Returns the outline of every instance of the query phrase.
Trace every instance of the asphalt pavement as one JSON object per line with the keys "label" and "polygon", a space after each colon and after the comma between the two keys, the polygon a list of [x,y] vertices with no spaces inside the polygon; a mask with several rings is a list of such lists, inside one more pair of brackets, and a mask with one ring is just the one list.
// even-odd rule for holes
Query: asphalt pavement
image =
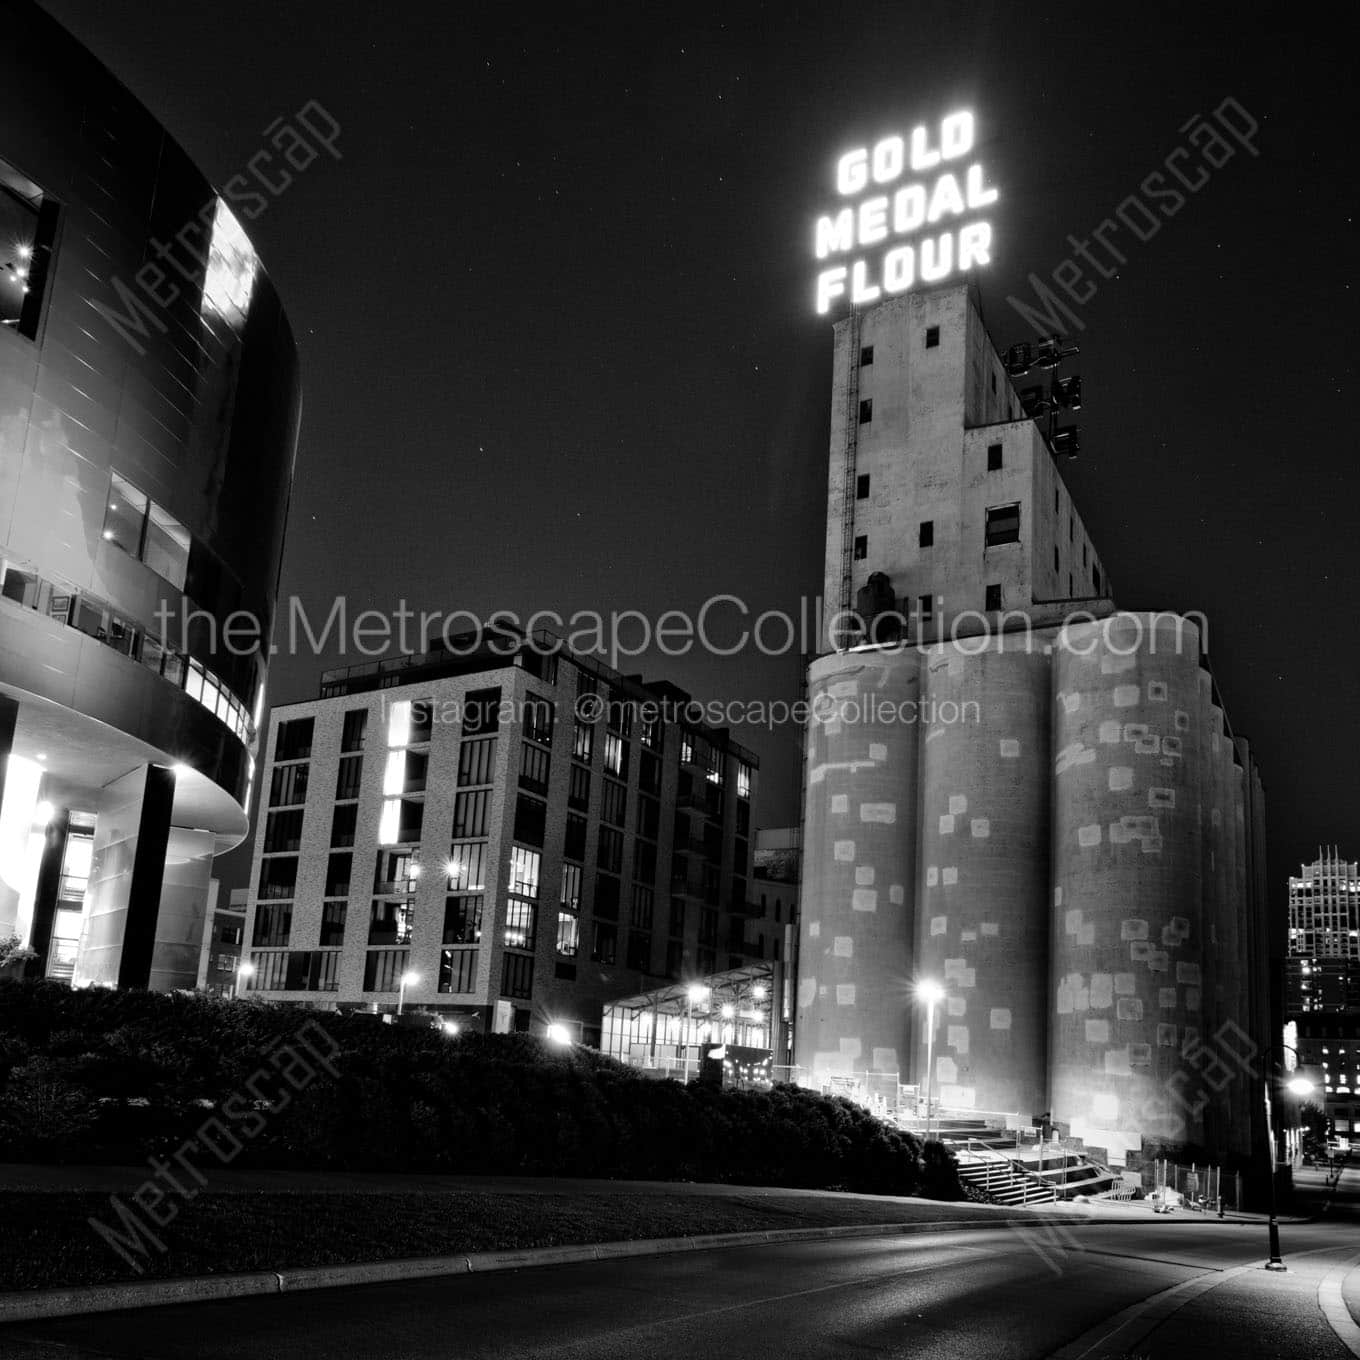
{"label": "asphalt pavement", "polygon": [[922,1360],[1139,1357],[1281,1356],[1347,1360],[1360,1356],[1360,1236],[1349,1219],[1291,1224],[1282,1229],[1287,1274],[1267,1273],[1264,1225],[1173,1218],[1019,1230],[982,1228],[919,1235],[747,1247],[95,1315],[0,1328],[0,1355],[7,1360],[78,1360],[90,1356],[128,1360],[240,1360],[500,1360],[518,1356],[557,1360],[628,1360],[656,1356],[703,1360],[800,1360],[865,1352]]}

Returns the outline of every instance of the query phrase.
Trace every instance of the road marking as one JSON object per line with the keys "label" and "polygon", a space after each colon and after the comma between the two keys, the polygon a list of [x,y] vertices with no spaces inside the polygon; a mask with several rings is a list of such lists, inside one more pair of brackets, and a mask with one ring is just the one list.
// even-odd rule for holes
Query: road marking
{"label": "road marking", "polygon": [[1360,1357],[1360,1328],[1354,1320],[1345,1302],[1343,1292],[1343,1281],[1360,1261],[1360,1252],[1331,1270],[1320,1283],[1318,1289],[1318,1303],[1327,1321],[1340,1340],[1349,1348],[1353,1355]]}
{"label": "road marking", "polygon": [[[1081,1360],[1102,1347],[1132,1352],[1134,1346],[1176,1312],[1200,1296],[1242,1275],[1262,1269],[1260,1263],[1251,1263],[1214,1274],[1211,1266],[1192,1267],[1204,1272],[1197,1277],[1160,1291],[1126,1308],[1104,1323],[1100,1323],[1060,1349],[1051,1353],[1049,1360]],[[1291,1252],[1291,1258],[1319,1255],[1337,1251],[1335,1246]],[[1148,1325],[1134,1335],[1130,1330],[1145,1319]],[[1128,1333],[1115,1348],[1110,1344],[1122,1333]]]}

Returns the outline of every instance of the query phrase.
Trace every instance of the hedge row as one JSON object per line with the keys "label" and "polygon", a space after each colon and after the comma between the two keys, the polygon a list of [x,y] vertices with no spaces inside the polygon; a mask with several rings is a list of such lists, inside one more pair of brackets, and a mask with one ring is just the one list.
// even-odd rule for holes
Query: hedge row
{"label": "hedge row", "polygon": [[374,1018],[174,994],[70,988],[49,982],[0,981],[0,1159],[129,1163],[186,1149],[197,1165],[221,1156],[240,1166],[708,1180],[956,1198],[960,1194],[952,1159],[943,1149],[883,1124],[858,1106],[787,1085],[750,1093],[653,1080],[586,1049],[558,1049],[525,1035],[444,1035],[440,1030],[379,1024]]}

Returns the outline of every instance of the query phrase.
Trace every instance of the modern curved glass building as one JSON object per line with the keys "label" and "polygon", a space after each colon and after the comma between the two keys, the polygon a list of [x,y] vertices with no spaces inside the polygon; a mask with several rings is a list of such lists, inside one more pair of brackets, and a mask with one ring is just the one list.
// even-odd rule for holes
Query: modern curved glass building
{"label": "modern curved glass building", "polygon": [[[287,318],[239,220],[168,133],[87,50],[28,0],[0,0],[7,40],[0,54],[0,679],[0,940],[15,936],[35,952],[26,968],[84,983],[169,988],[194,984],[213,857],[243,841],[300,411],[296,351]],[[263,648],[248,644],[256,623]]]}

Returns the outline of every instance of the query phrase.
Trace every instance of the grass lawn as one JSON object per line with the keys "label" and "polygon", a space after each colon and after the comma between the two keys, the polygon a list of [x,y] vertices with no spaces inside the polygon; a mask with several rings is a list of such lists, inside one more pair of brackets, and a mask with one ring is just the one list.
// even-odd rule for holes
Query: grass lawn
{"label": "grass lawn", "polygon": [[148,1249],[139,1274],[89,1225],[91,1216],[122,1232],[107,1193],[84,1190],[35,1191],[7,1189],[0,1196],[0,1289],[6,1290],[380,1260],[475,1251],[796,1227],[986,1218],[989,1212],[964,1203],[909,1202],[770,1194],[749,1195],[737,1188],[709,1195],[621,1192],[605,1195],[582,1193],[500,1194],[482,1191],[296,1192],[261,1191],[200,1194],[194,1201],[174,1200],[180,1211],[167,1227],[154,1229],[166,1250]]}

